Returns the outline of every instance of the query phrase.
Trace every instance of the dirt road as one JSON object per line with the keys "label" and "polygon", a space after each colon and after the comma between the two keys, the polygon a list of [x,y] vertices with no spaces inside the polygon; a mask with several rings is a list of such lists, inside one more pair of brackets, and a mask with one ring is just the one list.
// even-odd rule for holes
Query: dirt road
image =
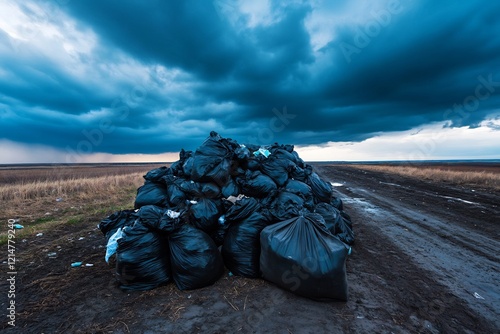
{"label": "dirt road", "polygon": [[[401,327],[421,331],[407,325],[420,323],[422,331],[435,332],[479,332],[481,327],[500,329],[500,232],[499,228],[500,218],[500,194],[486,190],[466,188],[415,180],[391,174],[369,172],[347,167],[320,167],[319,171],[335,182],[338,195],[343,199],[356,224],[357,234],[356,255],[363,259],[358,261],[353,256],[351,264],[358,267],[358,273],[367,274],[371,268],[378,273],[382,286],[386,284],[389,296],[385,293],[378,297],[386,299],[387,310],[404,314],[405,322]],[[364,267],[367,259],[369,267]]]}
{"label": "dirt road", "polygon": [[[393,175],[362,171],[348,167],[331,167],[320,165],[315,167],[321,175],[337,185],[335,189],[344,201],[346,210],[352,217],[356,235],[356,242],[347,263],[349,288],[349,301],[322,303],[295,296],[259,279],[247,279],[225,275],[213,286],[191,291],[180,291],[172,284],[146,292],[122,292],[114,285],[113,268],[104,262],[104,238],[95,227],[101,217],[91,217],[83,224],[69,224],[50,231],[39,237],[33,236],[19,242],[17,252],[19,271],[16,280],[16,328],[10,328],[5,317],[8,285],[4,279],[0,282],[2,317],[2,328],[21,333],[287,333],[465,333],[498,332],[500,328],[500,260],[499,209],[500,194],[479,189],[464,189],[444,184],[434,184]],[[92,267],[70,268],[73,261],[92,263]],[[47,254],[57,252],[55,258]],[[2,272],[8,272],[4,263]]]}

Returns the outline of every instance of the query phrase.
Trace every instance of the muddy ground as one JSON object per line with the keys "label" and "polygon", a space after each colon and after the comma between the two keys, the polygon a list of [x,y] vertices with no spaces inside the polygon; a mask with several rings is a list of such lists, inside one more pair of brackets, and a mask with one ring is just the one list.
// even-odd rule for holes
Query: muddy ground
{"label": "muddy ground", "polygon": [[[146,292],[123,292],[115,286],[114,268],[104,263],[105,241],[100,231],[96,229],[97,217],[91,217],[83,223],[66,225],[47,232],[42,236],[32,236],[16,241],[16,280],[15,285],[16,327],[10,328],[6,317],[9,286],[5,278],[0,281],[2,329],[19,333],[498,333],[500,329],[500,207],[500,194],[489,190],[468,188],[411,179],[395,175],[360,170],[346,166],[321,166],[315,168],[321,175],[336,184],[335,190],[344,201],[347,212],[352,216],[357,241],[347,262],[349,289],[349,300],[345,302],[317,302],[293,295],[259,279],[248,279],[224,275],[215,285],[194,291],[180,291],[172,284]],[[70,264],[76,261],[94,264],[71,269]],[[0,262],[8,260],[5,244]],[[4,278],[9,269],[3,262],[2,273]],[[49,257],[48,253],[56,253],[56,257]]]}

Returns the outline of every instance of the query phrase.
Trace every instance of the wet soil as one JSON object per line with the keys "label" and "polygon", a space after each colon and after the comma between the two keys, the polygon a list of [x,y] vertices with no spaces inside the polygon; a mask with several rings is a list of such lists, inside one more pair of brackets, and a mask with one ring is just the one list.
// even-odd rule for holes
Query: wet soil
{"label": "wet soil", "polygon": [[[385,173],[365,171],[347,166],[317,165],[316,169],[324,178],[336,184],[335,191],[344,201],[345,209],[352,218],[357,239],[347,263],[349,295],[348,302],[318,302],[293,295],[263,280],[229,276],[228,272],[213,286],[191,291],[179,291],[173,283],[147,292],[122,292],[115,284],[113,262],[109,265],[104,261],[105,241],[96,225],[102,217],[89,217],[85,222],[64,225],[38,236],[30,236],[16,242],[16,267],[15,284],[16,326],[11,328],[6,317],[9,285],[5,278],[0,281],[2,328],[11,333],[463,333],[500,332],[500,228],[500,194],[491,190],[466,188],[443,183],[433,183]],[[84,266],[72,268],[71,262],[82,261]],[[2,275],[7,276],[8,266],[2,263]],[[0,262],[7,261],[6,246]]]}

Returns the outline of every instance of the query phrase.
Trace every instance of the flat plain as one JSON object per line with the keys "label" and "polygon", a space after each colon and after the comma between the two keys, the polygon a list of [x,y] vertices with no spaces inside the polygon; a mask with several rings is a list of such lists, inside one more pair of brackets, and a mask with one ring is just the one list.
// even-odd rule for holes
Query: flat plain
{"label": "flat plain", "polygon": [[[319,302],[296,296],[260,279],[248,279],[229,275],[227,271],[214,285],[197,290],[180,291],[172,284],[146,292],[123,292],[116,286],[113,263],[104,262],[105,238],[95,226],[113,211],[132,208],[136,189],[143,183],[142,174],[157,166],[85,166],[0,170],[1,219],[5,231],[1,231],[3,273],[7,272],[6,226],[9,219],[18,219],[24,228],[16,231],[16,328],[9,328],[9,332],[30,333],[373,333],[461,333],[498,332],[500,328],[500,266],[499,191],[494,184],[460,180],[444,180],[400,173],[388,166],[384,170],[361,166],[322,164],[313,166],[320,175],[334,185],[335,194],[343,200],[346,212],[352,217],[356,240],[347,262],[349,297],[347,302]],[[455,165],[450,170],[500,174],[500,165],[477,166]],[[8,282],[1,280],[0,285],[3,330],[9,327],[6,317]],[[77,261],[94,265],[72,268],[71,263]],[[449,170],[445,166],[416,166],[423,168]]]}

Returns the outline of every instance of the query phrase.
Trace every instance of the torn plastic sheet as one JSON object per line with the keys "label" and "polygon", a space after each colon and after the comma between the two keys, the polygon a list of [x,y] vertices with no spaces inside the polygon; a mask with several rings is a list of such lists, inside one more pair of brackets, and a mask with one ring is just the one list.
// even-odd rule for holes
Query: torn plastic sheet
{"label": "torn plastic sheet", "polygon": [[173,211],[168,209],[166,213],[169,218],[174,219],[178,218],[180,216],[180,212]]}
{"label": "torn plastic sheet", "polygon": [[108,264],[109,258],[116,253],[118,246],[118,239],[122,238],[122,228],[119,228],[109,239],[107,245],[105,260]]}
{"label": "torn plastic sheet", "polygon": [[237,195],[239,196],[229,196],[226,200],[234,204],[235,203],[240,200],[244,198],[250,198],[242,194]]}
{"label": "torn plastic sheet", "polygon": [[260,148],[260,149],[254,152],[253,154],[256,156],[260,155],[258,154],[265,156],[267,158],[270,154],[271,156],[271,152],[269,150],[262,148]]}

